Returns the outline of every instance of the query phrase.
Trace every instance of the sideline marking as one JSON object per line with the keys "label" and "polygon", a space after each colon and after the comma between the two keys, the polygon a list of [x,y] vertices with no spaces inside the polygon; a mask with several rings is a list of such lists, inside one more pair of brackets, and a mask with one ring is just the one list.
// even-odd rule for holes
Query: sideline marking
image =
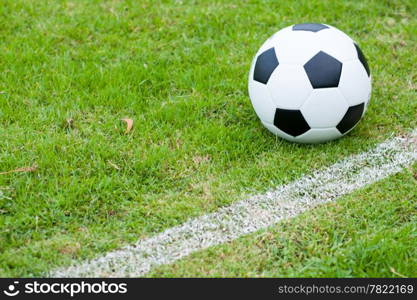
{"label": "sideline marking", "polygon": [[236,239],[243,235],[248,234],[273,225],[282,220],[293,217],[323,203],[333,201],[337,198],[401,171],[405,167],[417,160],[417,128],[411,133],[401,137],[395,137],[384,142],[369,151],[348,157],[325,169],[316,171],[312,174],[285,185],[280,186],[263,194],[255,195],[222,208],[215,212],[189,220],[181,225],[170,228],[154,236],[137,241],[135,245],[125,247],[108,253],[98,258],[68,267],[52,271],[49,275],[53,277],[134,277],[143,276],[156,266],[172,263],[194,252]]}

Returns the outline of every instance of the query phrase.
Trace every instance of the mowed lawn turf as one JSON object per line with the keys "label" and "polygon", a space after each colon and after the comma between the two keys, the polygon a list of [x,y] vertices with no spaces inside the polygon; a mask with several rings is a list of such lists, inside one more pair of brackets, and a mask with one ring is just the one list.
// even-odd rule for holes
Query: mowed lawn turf
{"label": "mowed lawn turf", "polygon": [[[182,223],[191,217],[211,212],[250,193],[261,192],[277,185],[287,183],[354,153],[368,149],[388,137],[401,134],[417,126],[416,71],[417,54],[415,48],[417,29],[414,1],[296,1],[28,1],[4,0],[0,8],[0,172],[35,166],[30,172],[0,174],[0,276],[35,276],[77,260],[87,259]],[[264,40],[282,27],[301,22],[329,23],[344,31],[357,41],[368,59],[373,80],[373,96],[366,116],[352,133],[340,140],[320,145],[296,145],[278,139],[262,127],[251,106],[247,93],[247,76],[252,57]],[[398,193],[413,182],[397,180],[391,207],[402,209],[402,199]],[[371,205],[362,205],[356,212],[365,219],[375,211]],[[127,134],[120,118],[134,119],[134,129]],[[338,267],[322,260],[323,267],[338,275]],[[375,213],[373,223],[383,222],[387,216]],[[393,234],[401,228],[392,223]],[[248,269],[245,275],[256,275]],[[297,259],[288,257],[289,264]],[[365,242],[367,236],[359,236]]]}
{"label": "mowed lawn turf", "polygon": [[336,202],[321,206],[270,228],[223,245],[210,248],[170,265],[160,267],[147,275],[161,277],[246,277],[250,276],[257,277],[417,277],[417,253],[417,164],[401,173],[341,198]]}

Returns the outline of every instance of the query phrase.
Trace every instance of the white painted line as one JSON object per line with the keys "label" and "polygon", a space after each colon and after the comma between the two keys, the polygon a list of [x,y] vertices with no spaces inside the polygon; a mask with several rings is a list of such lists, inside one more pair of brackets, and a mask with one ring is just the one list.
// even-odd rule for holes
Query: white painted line
{"label": "white painted line", "polygon": [[349,157],[323,170],[318,171],[286,185],[281,186],[264,194],[256,195],[220,209],[216,212],[192,219],[179,226],[168,229],[152,237],[140,240],[133,246],[127,246],[118,250],[108,253],[101,257],[76,265],[51,272],[50,276],[55,277],[126,277],[143,276],[154,267],[172,263],[194,252],[238,238],[243,235],[274,225],[281,220],[295,216],[320,204],[332,201],[339,197],[396,173],[417,160],[417,129],[403,137],[397,137],[386,141],[369,151]]}

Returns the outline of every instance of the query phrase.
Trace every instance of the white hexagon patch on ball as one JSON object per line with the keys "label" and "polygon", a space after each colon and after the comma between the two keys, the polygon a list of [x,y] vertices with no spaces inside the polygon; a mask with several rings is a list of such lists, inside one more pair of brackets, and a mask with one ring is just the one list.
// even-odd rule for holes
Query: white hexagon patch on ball
{"label": "white hexagon patch on ball", "polygon": [[340,137],[352,130],[363,116],[369,101],[371,90],[371,79],[370,72],[366,59],[359,47],[351,38],[341,31],[331,26],[323,24],[306,23],[293,25],[279,31],[272,36],[261,46],[252,63],[249,75],[249,95],[255,111],[264,126],[273,133],[287,140],[302,143],[317,143],[329,141]]}

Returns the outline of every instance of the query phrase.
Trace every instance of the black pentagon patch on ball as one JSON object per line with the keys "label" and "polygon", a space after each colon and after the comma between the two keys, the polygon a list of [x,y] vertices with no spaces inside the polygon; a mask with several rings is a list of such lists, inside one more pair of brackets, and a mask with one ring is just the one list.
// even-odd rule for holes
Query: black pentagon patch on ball
{"label": "black pentagon patch on ball", "polygon": [[343,134],[350,130],[351,129],[358,123],[362,116],[364,109],[365,104],[363,103],[362,103],[357,105],[349,107],[346,113],[342,119],[336,127],[339,131]]}
{"label": "black pentagon patch on ball", "polygon": [[327,88],[338,87],[339,82],[341,74],[342,67],[342,63],[335,58],[322,51],[320,51],[303,66],[314,89],[315,88]]}
{"label": "black pentagon patch on ball", "polygon": [[281,109],[277,108],[275,113],[274,120],[274,124],[277,128],[290,135],[294,137],[302,134],[308,131],[310,127],[299,110],[293,110]]}
{"label": "black pentagon patch on ball", "polygon": [[364,55],[359,46],[355,43],[354,44],[354,45],[356,49],[358,57],[360,61],[364,67],[367,73],[367,74],[369,78],[370,72],[370,70],[366,59]]}
{"label": "black pentagon patch on ball", "polygon": [[253,79],[266,85],[272,73],[277,67],[279,63],[278,62],[274,48],[270,48],[258,56],[255,66],[254,71]]}
{"label": "black pentagon patch on ball", "polygon": [[292,30],[295,31],[308,31],[317,32],[321,30],[329,28],[329,27],[323,24],[315,23],[304,23],[300,24],[297,24],[292,27]]}

